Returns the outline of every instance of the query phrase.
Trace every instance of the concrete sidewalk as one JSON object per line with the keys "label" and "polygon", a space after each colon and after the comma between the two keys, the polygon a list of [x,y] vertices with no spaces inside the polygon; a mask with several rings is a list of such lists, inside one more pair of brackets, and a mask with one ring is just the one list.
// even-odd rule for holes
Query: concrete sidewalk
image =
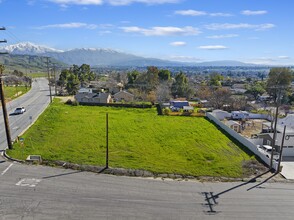
{"label": "concrete sidewalk", "polygon": [[294,180],[294,162],[286,161],[288,162],[281,162],[281,164],[283,167],[281,173],[286,179],[290,180]]}

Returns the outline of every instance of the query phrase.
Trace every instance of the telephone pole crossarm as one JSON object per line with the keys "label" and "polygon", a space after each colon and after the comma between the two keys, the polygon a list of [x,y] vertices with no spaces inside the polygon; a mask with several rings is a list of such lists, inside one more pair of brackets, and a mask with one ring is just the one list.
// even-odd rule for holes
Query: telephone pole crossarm
{"label": "telephone pole crossarm", "polygon": [[[3,65],[0,65],[0,94],[2,107],[3,113],[4,122],[6,134],[8,148],[11,149],[12,149],[12,143],[10,129],[8,117],[6,106],[4,91],[3,85],[2,76],[4,69],[5,69]],[[7,43],[7,41],[5,40],[0,40],[0,43]],[[6,52],[0,52],[0,55],[7,54],[9,54]],[[0,30],[6,30],[6,28],[4,27],[0,27]]]}

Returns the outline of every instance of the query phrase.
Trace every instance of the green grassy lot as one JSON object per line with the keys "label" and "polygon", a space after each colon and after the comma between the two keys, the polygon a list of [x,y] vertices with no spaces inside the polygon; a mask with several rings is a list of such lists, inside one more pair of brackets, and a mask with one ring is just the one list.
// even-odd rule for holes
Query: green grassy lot
{"label": "green grassy lot", "polygon": [[81,164],[98,165],[105,165],[105,140],[106,134],[105,129],[106,113],[109,112],[109,167],[116,167],[142,169],[158,173],[170,173],[200,176],[216,176],[241,177],[245,171],[241,164],[245,161],[256,159],[248,155],[237,146],[215,126],[202,117],[164,116],[158,116],[155,108],[149,109],[115,108],[106,107],[74,106],[65,105],[56,98],[53,103],[40,117],[38,121],[22,136],[25,140],[23,146],[18,143],[14,144],[14,149],[6,152],[14,158],[24,159],[31,154],[41,155],[44,160],[58,160]]}
{"label": "green grassy lot", "polygon": [[24,86],[19,86],[15,87],[9,86],[5,86],[4,89],[5,99],[8,101],[16,98],[24,94],[29,91],[30,88],[28,86],[27,88]]}

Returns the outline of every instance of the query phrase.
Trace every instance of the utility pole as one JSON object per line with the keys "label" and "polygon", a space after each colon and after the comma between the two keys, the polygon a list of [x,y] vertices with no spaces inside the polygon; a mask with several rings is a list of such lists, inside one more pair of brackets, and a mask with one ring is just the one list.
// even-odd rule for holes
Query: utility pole
{"label": "utility pole", "polygon": [[56,72],[56,66],[54,63],[53,70],[54,78],[55,92],[55,97],[57,94],[57,85]]}
{"label": "utility pole", "polygon": [[273,166],[273,159],[275,146],[277,133],[277,125],[279,109],[281,103],[280,98],[281,100],[281,95],[283,87],[278,87],[278,93],[276,103],[276,111],[275,115],[274,130],[273,136],[272,147],[270,162],[270,167],[272,170]]}
{"label": "utility pole", "polygon": [[52,98],[51,85],[50,78],[49,63],[49,57],[46,57],[47,70],[48,78],[49,84],[48,82],[49,87],[50,99],[50,103],[52,103]]}
{"label": "utility pole", "polygon": [[108,113],[106,113],[106,164],[105,168],[106,168],[110,167],[108,165],[108,159],[109,161],[108,155],[109,151],[108,153]]}
{"label": "utility pole", "polygon": [[[4,70],[4,66],[2,65],[0,65],[0,91],[1,101],[3,113],[5,127],[6,133],[7,142],[9,150],[10,149],[12,149],[12,144],[10,130],[9,124],[7,111],[6,107],[4,91],[3,87],[2,76]],[[6,52],[0,52],[0,55],[7,54],[9,54]],[[0,43],[5,43],[8,41],[4,40],[1,40]],[[6,30],[3,26],[0,30]]]}
{"label": "utility pole", "polygon": [[282,156],[284,144],[286,130],[286,126],[284,126],[284,128],[282,140],[281,147],[280,151],[278,164],[276,172],[277,173],[281,172],[280,171],[280,165],[282,160]]}

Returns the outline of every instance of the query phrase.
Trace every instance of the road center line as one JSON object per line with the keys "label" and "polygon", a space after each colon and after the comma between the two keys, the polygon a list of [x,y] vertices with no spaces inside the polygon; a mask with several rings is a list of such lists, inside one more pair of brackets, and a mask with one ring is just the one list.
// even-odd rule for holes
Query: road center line
{"label": "road center line", "polygon": [[13,164],[12,162],[1,174],[2,176],[10,169]]}

